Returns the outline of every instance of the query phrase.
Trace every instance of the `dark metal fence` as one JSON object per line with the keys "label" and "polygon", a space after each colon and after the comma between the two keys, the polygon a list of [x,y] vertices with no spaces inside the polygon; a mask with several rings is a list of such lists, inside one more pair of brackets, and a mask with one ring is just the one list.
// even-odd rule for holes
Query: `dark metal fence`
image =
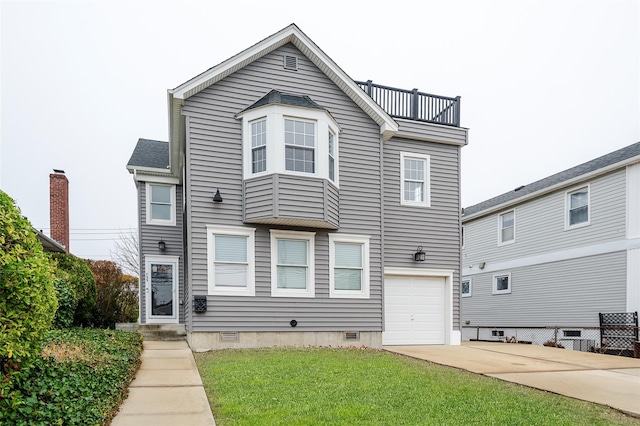
{"label": "dark metal fence", "polygon": [[534,344],[587,352],[592,352],[632,357],[640,357],[640,344],[632,339],[614,339],[606,336],[638,336],[638,326],[605,326],[601,327],[571,326],[518,327],[512,326],[462,326],[462,340],[490,341],[512,343]]}
{"label": "dark metal fence", "polygon": [[362,89],[392,117],[403,118],[459,127],[460,125],[460,96],[453,98],[429,94],[420,92],[416,89],[410,90],[395,88],[374,84],[369,80],[366,82],[356,82]]}

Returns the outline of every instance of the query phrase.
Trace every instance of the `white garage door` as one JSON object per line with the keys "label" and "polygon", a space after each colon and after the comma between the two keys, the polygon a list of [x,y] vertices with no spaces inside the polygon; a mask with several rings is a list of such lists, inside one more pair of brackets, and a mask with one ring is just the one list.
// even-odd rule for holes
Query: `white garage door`
{"label": "white garage door", "polygon": [[385,296],[384,300],[385,322],[385,330],[383,334],[383,345],[445,344],[445,277],[385,276]]}

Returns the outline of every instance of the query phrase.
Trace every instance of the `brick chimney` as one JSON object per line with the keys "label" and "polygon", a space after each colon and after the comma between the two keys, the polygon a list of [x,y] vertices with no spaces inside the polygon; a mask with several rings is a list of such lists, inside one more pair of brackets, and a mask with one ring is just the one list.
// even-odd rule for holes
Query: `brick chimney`
{"label": "brick chimney", "polygon": [[66,253],[69,254],[69,208],[68,185],[68,180],[63,170],[54,169],[54,173],[50,174],[50,233],[52,238],[63,244],[66,248]]}

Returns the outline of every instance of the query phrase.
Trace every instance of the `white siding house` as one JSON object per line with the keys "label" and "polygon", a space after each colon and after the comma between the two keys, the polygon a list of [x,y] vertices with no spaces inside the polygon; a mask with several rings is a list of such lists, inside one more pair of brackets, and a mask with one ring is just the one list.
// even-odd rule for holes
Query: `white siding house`
{"label": "white siding house", "polygon": [[[624,148],[465,209],[462,218],[464,233],[462,257],[461,310],[463,340],[478,337],[498,338],[504,335],[495,331],[510,329],[503,337],[517,333],[517,327],[594,327],[599,325],[599,312],[634,312],[640,310],[640,142]],[[539,341],[545,333],[530,331],[525,339]]]}

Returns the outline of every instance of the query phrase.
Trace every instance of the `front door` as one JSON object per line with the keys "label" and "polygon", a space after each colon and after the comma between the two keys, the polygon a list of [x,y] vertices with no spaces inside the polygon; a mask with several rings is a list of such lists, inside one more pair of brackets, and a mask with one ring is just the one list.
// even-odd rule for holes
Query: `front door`
{"label": "front door", "polygon": [[178,323],[178,296],[177,292],[178,268],[178,258],[174,256],[154,256],[146,258],[146,277],[145,294],[146,302],[145,306],[147,323]]}

